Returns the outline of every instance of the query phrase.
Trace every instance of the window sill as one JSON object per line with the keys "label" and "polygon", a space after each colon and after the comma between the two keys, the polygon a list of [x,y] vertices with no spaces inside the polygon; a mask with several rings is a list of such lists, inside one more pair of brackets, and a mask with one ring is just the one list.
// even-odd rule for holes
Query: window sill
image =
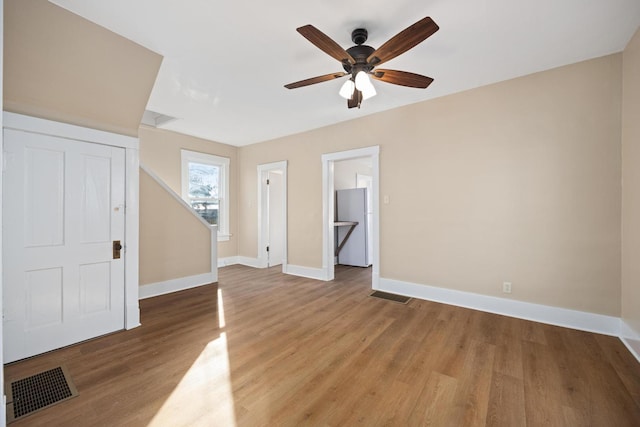
{"label": "window sill", "polygon": [[229,241],[231,236],[230,234],[218,234],[218,241]]}

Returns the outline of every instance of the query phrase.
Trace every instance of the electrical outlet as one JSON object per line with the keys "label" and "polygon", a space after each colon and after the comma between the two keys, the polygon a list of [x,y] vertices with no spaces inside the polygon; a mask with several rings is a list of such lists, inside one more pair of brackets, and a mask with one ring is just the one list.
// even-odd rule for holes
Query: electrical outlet
{"label": "electrical outlet", "polygon": [[503,293],[509,293],[509,295],[512,291],[512,284],[509,282],[503,282]]}

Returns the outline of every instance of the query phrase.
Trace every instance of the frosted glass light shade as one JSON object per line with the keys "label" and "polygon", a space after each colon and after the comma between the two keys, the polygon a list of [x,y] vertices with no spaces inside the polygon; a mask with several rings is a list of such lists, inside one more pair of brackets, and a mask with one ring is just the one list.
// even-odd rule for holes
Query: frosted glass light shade
{"label": "frosted glass light shade", "polygon": [[355,87],[362,92],[363,100],[370,98],[376,95],[376,91],[375,88],[371,82],[369,77],[366,72],[362,71],[357,73],[355,80]]}
{"label": "frosted glass light shade", "polygon": [[363,71],[359,71],[356,76],[355,79],[355,85],[358,90],[363,91],[364,87],[370,84],[372,84],[371,83],[367,74]]}
{"label": "frosted glass light shade", "polygon": [[361,90],[362,94],[362,99],[365,100],[372,97],[376,95],[377,93],[373,84],[369,83],[370,84]]}
{"label": "frosted glass light shade", "polygon": [[339,92],[340,96],[346,99],[351,99],[353,95],[355,88],[355,83],[350,79],[348,79],[342,86]]}

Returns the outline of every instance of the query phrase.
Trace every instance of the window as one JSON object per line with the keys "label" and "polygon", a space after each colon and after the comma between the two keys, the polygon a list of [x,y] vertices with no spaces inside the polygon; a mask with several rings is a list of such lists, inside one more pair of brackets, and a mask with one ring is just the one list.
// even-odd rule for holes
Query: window
{"label": "window", "polygon": [[181,150],[182,168],[182,198],[206,221],[210,224],[218,226],[218,241],[229,240],[229,228],[228,224],[229,216],[228,191],[229,173],[229,158],[185,150]]}

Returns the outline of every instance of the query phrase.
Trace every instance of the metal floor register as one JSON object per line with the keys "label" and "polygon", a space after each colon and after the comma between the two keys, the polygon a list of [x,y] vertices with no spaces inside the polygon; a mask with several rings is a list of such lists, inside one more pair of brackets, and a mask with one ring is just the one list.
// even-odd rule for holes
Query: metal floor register
{"label": "metal floor register", "polygon": [[7,406],[7,422],[9,423],[55,404],[77,396],[77,391],[65,367],[60,366],[53,369],[46,371],[18,380],[6,384]]}

